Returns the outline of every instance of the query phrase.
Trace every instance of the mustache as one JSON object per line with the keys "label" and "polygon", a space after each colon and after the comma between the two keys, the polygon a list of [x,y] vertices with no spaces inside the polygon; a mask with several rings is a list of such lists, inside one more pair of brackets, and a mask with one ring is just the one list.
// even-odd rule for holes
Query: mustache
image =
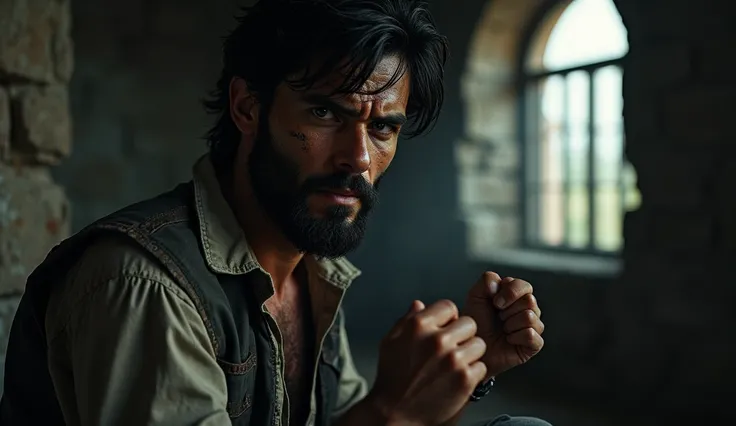
{"label": "mustache", "polygon": [[369,183],[365,178],[360,175],[342,174],[331,174],[333,175],[313,176],[306,179],[302,186],[302,190],[306,193],[320,192],[326,190],[342,190],[347,189],[353,192],[363,201],[370,201],[375,202],[377,195],[377,187]]}

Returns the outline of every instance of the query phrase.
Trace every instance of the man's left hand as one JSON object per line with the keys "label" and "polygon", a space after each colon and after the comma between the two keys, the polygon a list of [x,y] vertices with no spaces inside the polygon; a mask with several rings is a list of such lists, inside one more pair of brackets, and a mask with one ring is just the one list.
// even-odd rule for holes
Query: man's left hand
{"label": "man's left hand", "polygon": [[523,280],[507,277],[502,280],[498,274],[486,271],[469,291],[463,314],[472,317],[477,323],[477,336],[482,338],[487,344],[486,352],[481,361],[486,364],[488,372],[486,377],[490,378],[528,361],[542,349],[544,342],[541,336],[544,330],[544,325],[541,321],[541,314],[531,284]]}

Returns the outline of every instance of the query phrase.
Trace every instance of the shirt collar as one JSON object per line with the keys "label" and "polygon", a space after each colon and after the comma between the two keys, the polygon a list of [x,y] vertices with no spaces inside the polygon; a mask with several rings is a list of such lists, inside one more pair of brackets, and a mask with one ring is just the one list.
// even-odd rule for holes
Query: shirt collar
{"label": "shirt collar", "polygon": [[[209,155],[204,155],[195,164],[193,170],[194,196],[200,232],[200,238],[207,264],[214,272],[233,275],[244,274],[256,269],[262,269],[253,253],[237,220],[222,191]],[[362,273],[345,258],[332,260],[320,259],[310,255],[305,257],[305,266],[326,282],[341,289],[345,289]]]}

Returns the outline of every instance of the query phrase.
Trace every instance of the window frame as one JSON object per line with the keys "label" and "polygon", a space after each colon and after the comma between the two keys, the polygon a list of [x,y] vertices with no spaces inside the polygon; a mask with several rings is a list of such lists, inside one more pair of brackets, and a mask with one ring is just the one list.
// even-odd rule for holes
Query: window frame
{"label": "window frame", "polygon": [[[529,160],[534,155],[532,151],[539,151],[539,144],[528,144],[529,118],[528,86],[533,82],[556,75],[564,77],[571,73],[579,71],[587,72],[590,76],[589,93],[589,121],[588,129],[589,141],[588,164],[595,165],[594,157],[596,140],[592,123],[595,96],[592,76],[597,70],[610,66],[618,66],[623,71],[628,54],[618,58],[578,65],[562,69],[535,71],[531,72],[526,68],[538,33],[556,11],[561,15],[574,0],[545,0],[537,9],[523,31],[517,56],[515,85],[517,97],[517,140],[519,152],[518,198],[521,217],[520,224],[520,246],[525,249],[554,253],[589,255],[611,258],[620,257],[623,246],[614,251],[595,248],[595,216],[591,213],[588,218],[589,243],[583,248],[571,247],[565,243],[558,246],[536,243],[530,238],[532,229],[539,221],[540,209],[530,205],[529,189],[530,173],[538,173],[535,167],[533,170]],[[594,179],[596,167],[588,167],[588,212],[595,212],[595,200]],[[621,191],[621,208],[624,212],[625,191]],[[622,160],[626,162],[625,153],[622,153]],[[622,133],[624,140],[622,146],[625,146],[625,133]],[[535,219],[533,224],[530,215]],[[551,28],[556,25],[556,21]]]}

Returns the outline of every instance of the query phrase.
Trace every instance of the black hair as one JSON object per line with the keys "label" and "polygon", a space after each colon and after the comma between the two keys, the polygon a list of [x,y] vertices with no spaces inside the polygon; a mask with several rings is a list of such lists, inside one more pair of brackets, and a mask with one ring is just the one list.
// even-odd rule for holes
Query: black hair
{"label": "black hair", "polygon": [[[438,118],[444,99],[443,75],[448,53],[448,40],[438,32],[425,0],[261,0],[252,6],[244,8],[236,27],[223,41],[223,68],[215,89],[204,103],[207,112],[218,116],[216,124],[206,134],[214,166],[229,169],[240,140],[240,133],[230,117],[229,86],[233,77],[243,78],[259,103],[268,109],[278,85],[285,81],[296,90],[306,90],[335,70],[343,72],[347,79],[333,93],[358,93],[377,65],[385,56],[397,54],[401,60],[401,65],[391,80],[383,87],[371,92],[376,94],[395,82],[408,70],[411,79],[407,113],[410,120],[409,130],[401,132],[403,136],[412,137],[423,133],[432,127]],[[308,69],[318,57],[319,69]]]}

